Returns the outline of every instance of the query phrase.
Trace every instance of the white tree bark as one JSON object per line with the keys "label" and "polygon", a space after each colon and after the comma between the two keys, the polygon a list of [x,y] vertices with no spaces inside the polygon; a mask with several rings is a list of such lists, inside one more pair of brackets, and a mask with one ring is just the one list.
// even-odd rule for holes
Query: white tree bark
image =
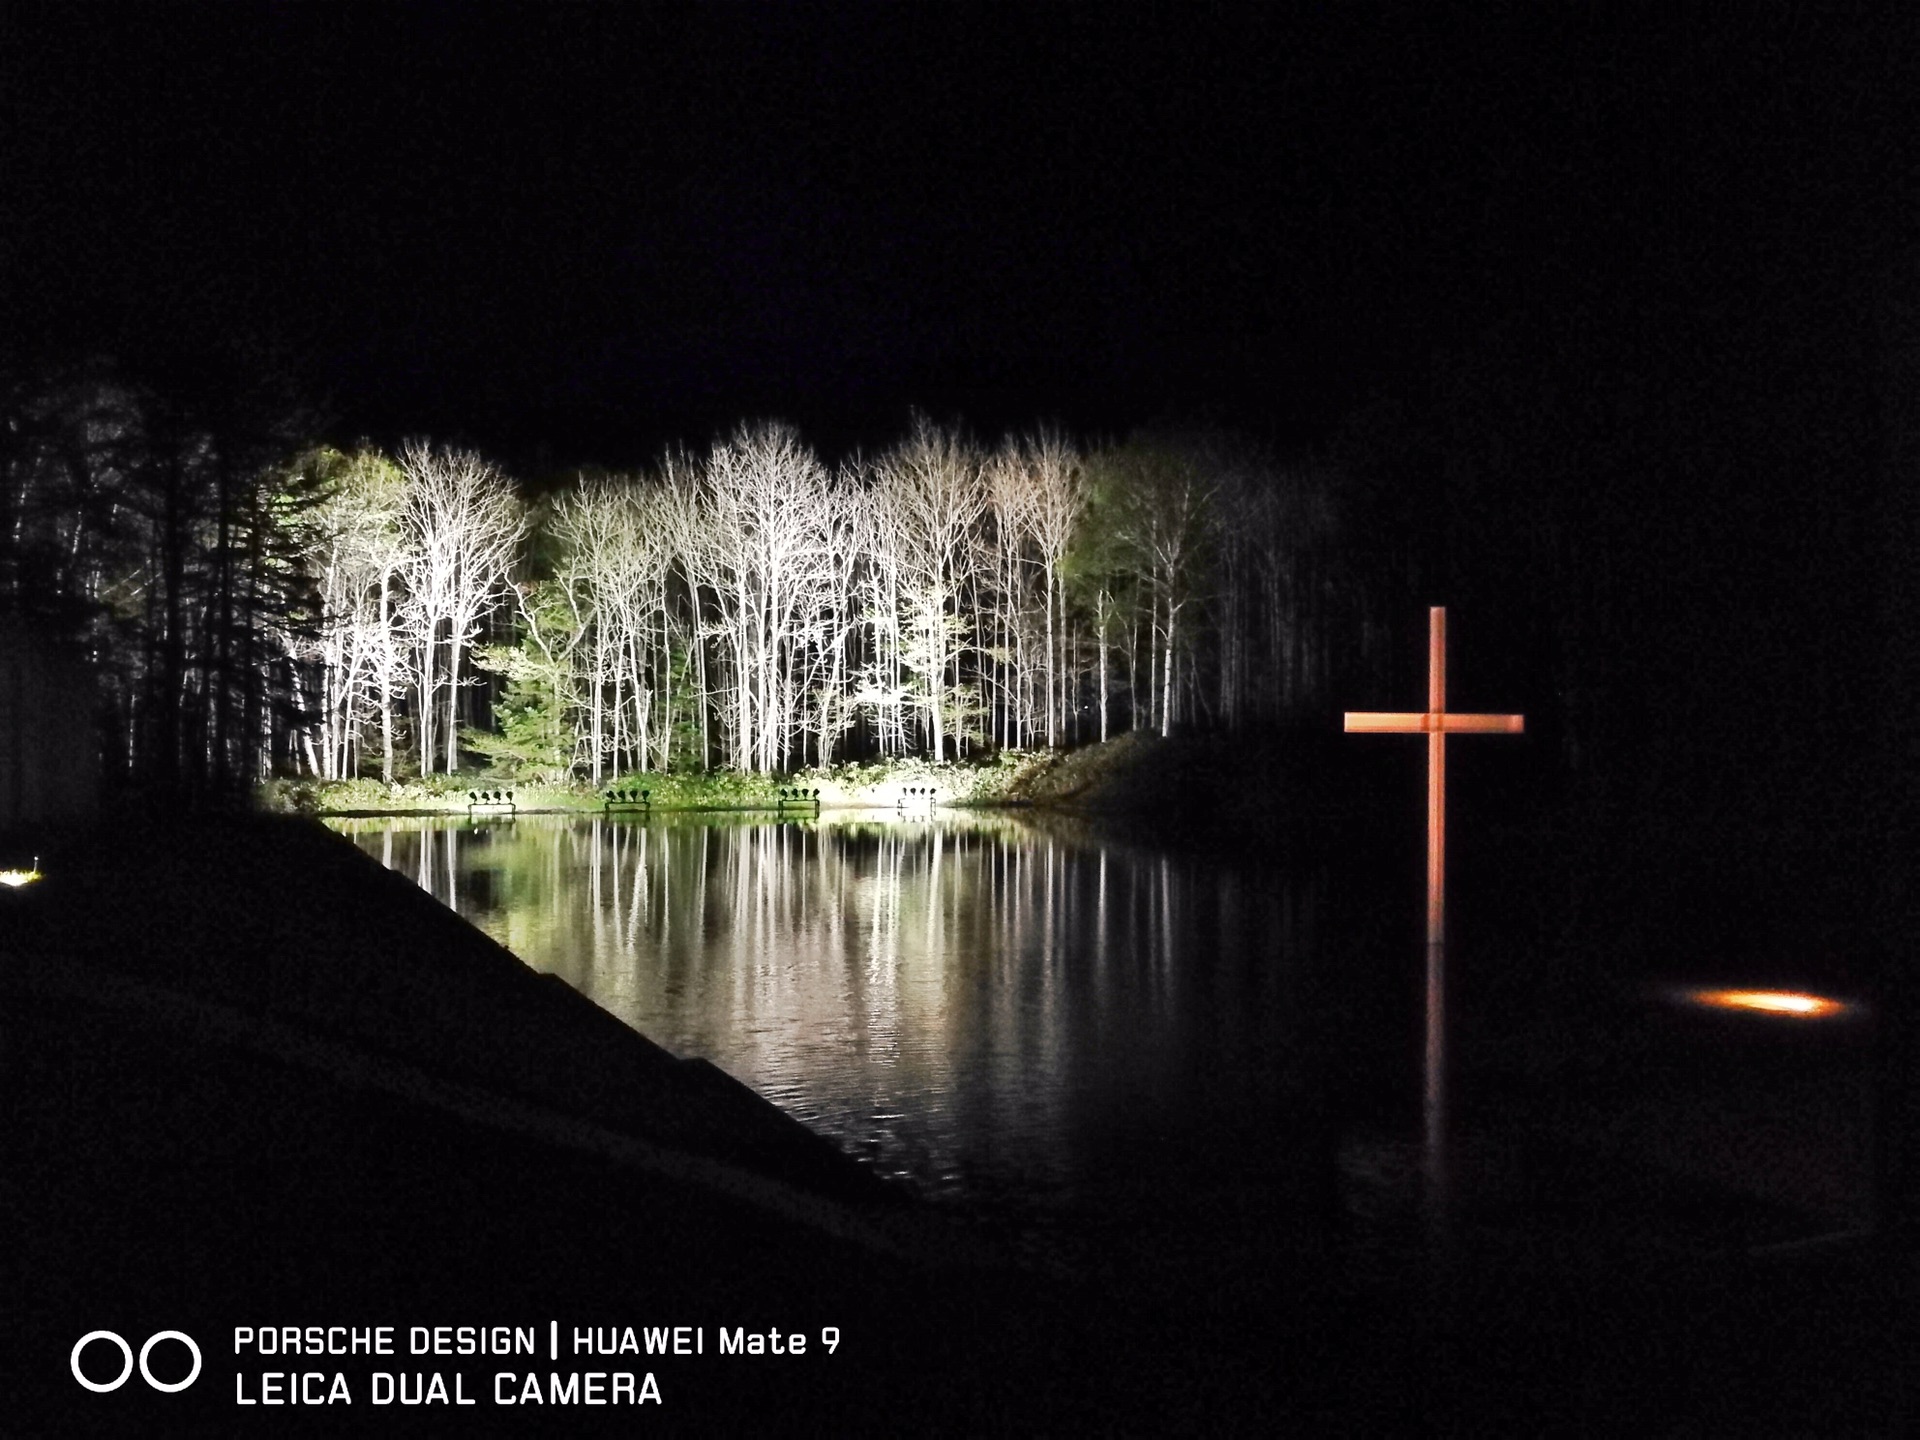
{"label": "white tree bark", "polygon": [[948,666],[979,643],[964,617],[955,613],[955,601],[963,592],[980,549],[974,542],[988,502],[984,457],[956,431],[943,430],[916,413],[910,436],[874,466],[873,485],[883,525],[890,525],[898,536],[908,622],[903,628],[910,644],[903,660],[924,686],[921,702],[928,721],[930,753],[937,759],[945,757],[949,700],[947,677]]}
{"label": "white tree bark", "polygon": [[420,655],[422,773],[432,769],[434,703],[438,690],[434,658],[443,628],[447,652],[445,773],[454,774],[458,760],[458,704],[462,650],[472,642],[481,619],[500,603],[503,585],[516,558],[526,522],[522,508],[502,472],[473,452],[433,447],[423,440],[412,440],[403,445],[398,462],[407,484],[403,521],[410,543],[405,572],[412,607],[410,628]]}

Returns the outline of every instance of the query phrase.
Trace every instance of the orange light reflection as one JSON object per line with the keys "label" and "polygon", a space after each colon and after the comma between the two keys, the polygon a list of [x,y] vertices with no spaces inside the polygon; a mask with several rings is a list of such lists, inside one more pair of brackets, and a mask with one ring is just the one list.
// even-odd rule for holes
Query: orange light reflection
{"label": "orange light reflection", "polygon": [[1747,1010],[1806,1018],[1818,1018],[1841,1014],[1850,1007],[1844,1002],[1801,992],[1729,989],[1700,989],[1687,992],[1686,996],[1692,1003],[1715,1008]]}

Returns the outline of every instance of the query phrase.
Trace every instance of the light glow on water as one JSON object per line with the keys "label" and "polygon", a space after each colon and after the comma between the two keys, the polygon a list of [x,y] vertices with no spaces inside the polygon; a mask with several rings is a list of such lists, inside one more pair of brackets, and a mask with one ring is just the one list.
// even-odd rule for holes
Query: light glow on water
{"label": "light glow on water", "polygon": [[1804,1018],[1829,1018],[1848,1012],[1853,1007],[1839,1000],[1804,992],[1751,989],[1722,989],[1702,988],[1683,992],[1688,1003],[1708,1008],[1737,1010]]}
{"label": "light glow on water", "polygon": [[1132,1192],[1143,1174],[1223,1174],[1239,1163],[1263,1174],[1270,1161],[1302,1010],[1289,1000],[1320,882],[1309,877],[1259,881],[1100,840],[1074,825],[1029,826],[1004,816],[883,810],[788,817],[561,817],[523,814],[510,825],[417,820],[335,821],[336,827],[538,969],[550,971],[675,1055],[704,1057],[880,1170],[939,1196],[1071,1204],[1087,1193]]}

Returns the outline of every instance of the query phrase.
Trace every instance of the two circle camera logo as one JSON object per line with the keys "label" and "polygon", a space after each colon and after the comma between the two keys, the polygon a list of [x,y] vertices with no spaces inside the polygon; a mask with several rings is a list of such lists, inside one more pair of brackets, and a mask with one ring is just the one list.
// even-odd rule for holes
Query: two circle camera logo
{"label": "two circle camera logo", "polygon": [[[117,1390],[129,1379],[135,1365],[134,1355],[129,1343],[117,1333],[107,1330],[95,1330],[84,1335],[74,1346],[70,1356],[70,1369],[77,1382],[88,1390],[98,1393]],[[149,1337],[139,1350],[138,1367],[147,1384],[157,1391],[170,1394],[186,1389],[199,1377],[202,1364],[201,1352],[191,1337],[177,1330],[164,1330]],[[167,1339],[179,1340],[192,1354],[192,1368],[183,1380],[168,1382],[156,1379],[149,1366],[150,1354],[158,1343]],[[97,1382],[89,1379],[82,1371],[80,1362],[83,1351],[95,1340],[109,1340],[121,1353],[123,1365],[117,1377],[108,1382]]]}

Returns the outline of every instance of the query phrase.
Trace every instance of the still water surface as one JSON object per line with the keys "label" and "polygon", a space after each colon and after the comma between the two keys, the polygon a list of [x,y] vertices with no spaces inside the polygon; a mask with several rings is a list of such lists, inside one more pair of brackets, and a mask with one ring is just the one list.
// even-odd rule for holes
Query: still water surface
{"label": "still water surface", "polygon": [[495,824],[401,818],[334,822],[362,848],[428,890],[537,969],[551,971],[674,1054],[706,1057],[879,1170],[936,1197],[1038,1210],[1078,1208],[1205,1178],[1257,1194],[1288,1161],[1277,1138],[1295,1071],[1298,953],[1309,941],[1325,880],[1266,867],[1228,867],[1120,844],[1084,826],[956,812],[903,820],[893,812],[828,812],[819,818],[526,816]]}

